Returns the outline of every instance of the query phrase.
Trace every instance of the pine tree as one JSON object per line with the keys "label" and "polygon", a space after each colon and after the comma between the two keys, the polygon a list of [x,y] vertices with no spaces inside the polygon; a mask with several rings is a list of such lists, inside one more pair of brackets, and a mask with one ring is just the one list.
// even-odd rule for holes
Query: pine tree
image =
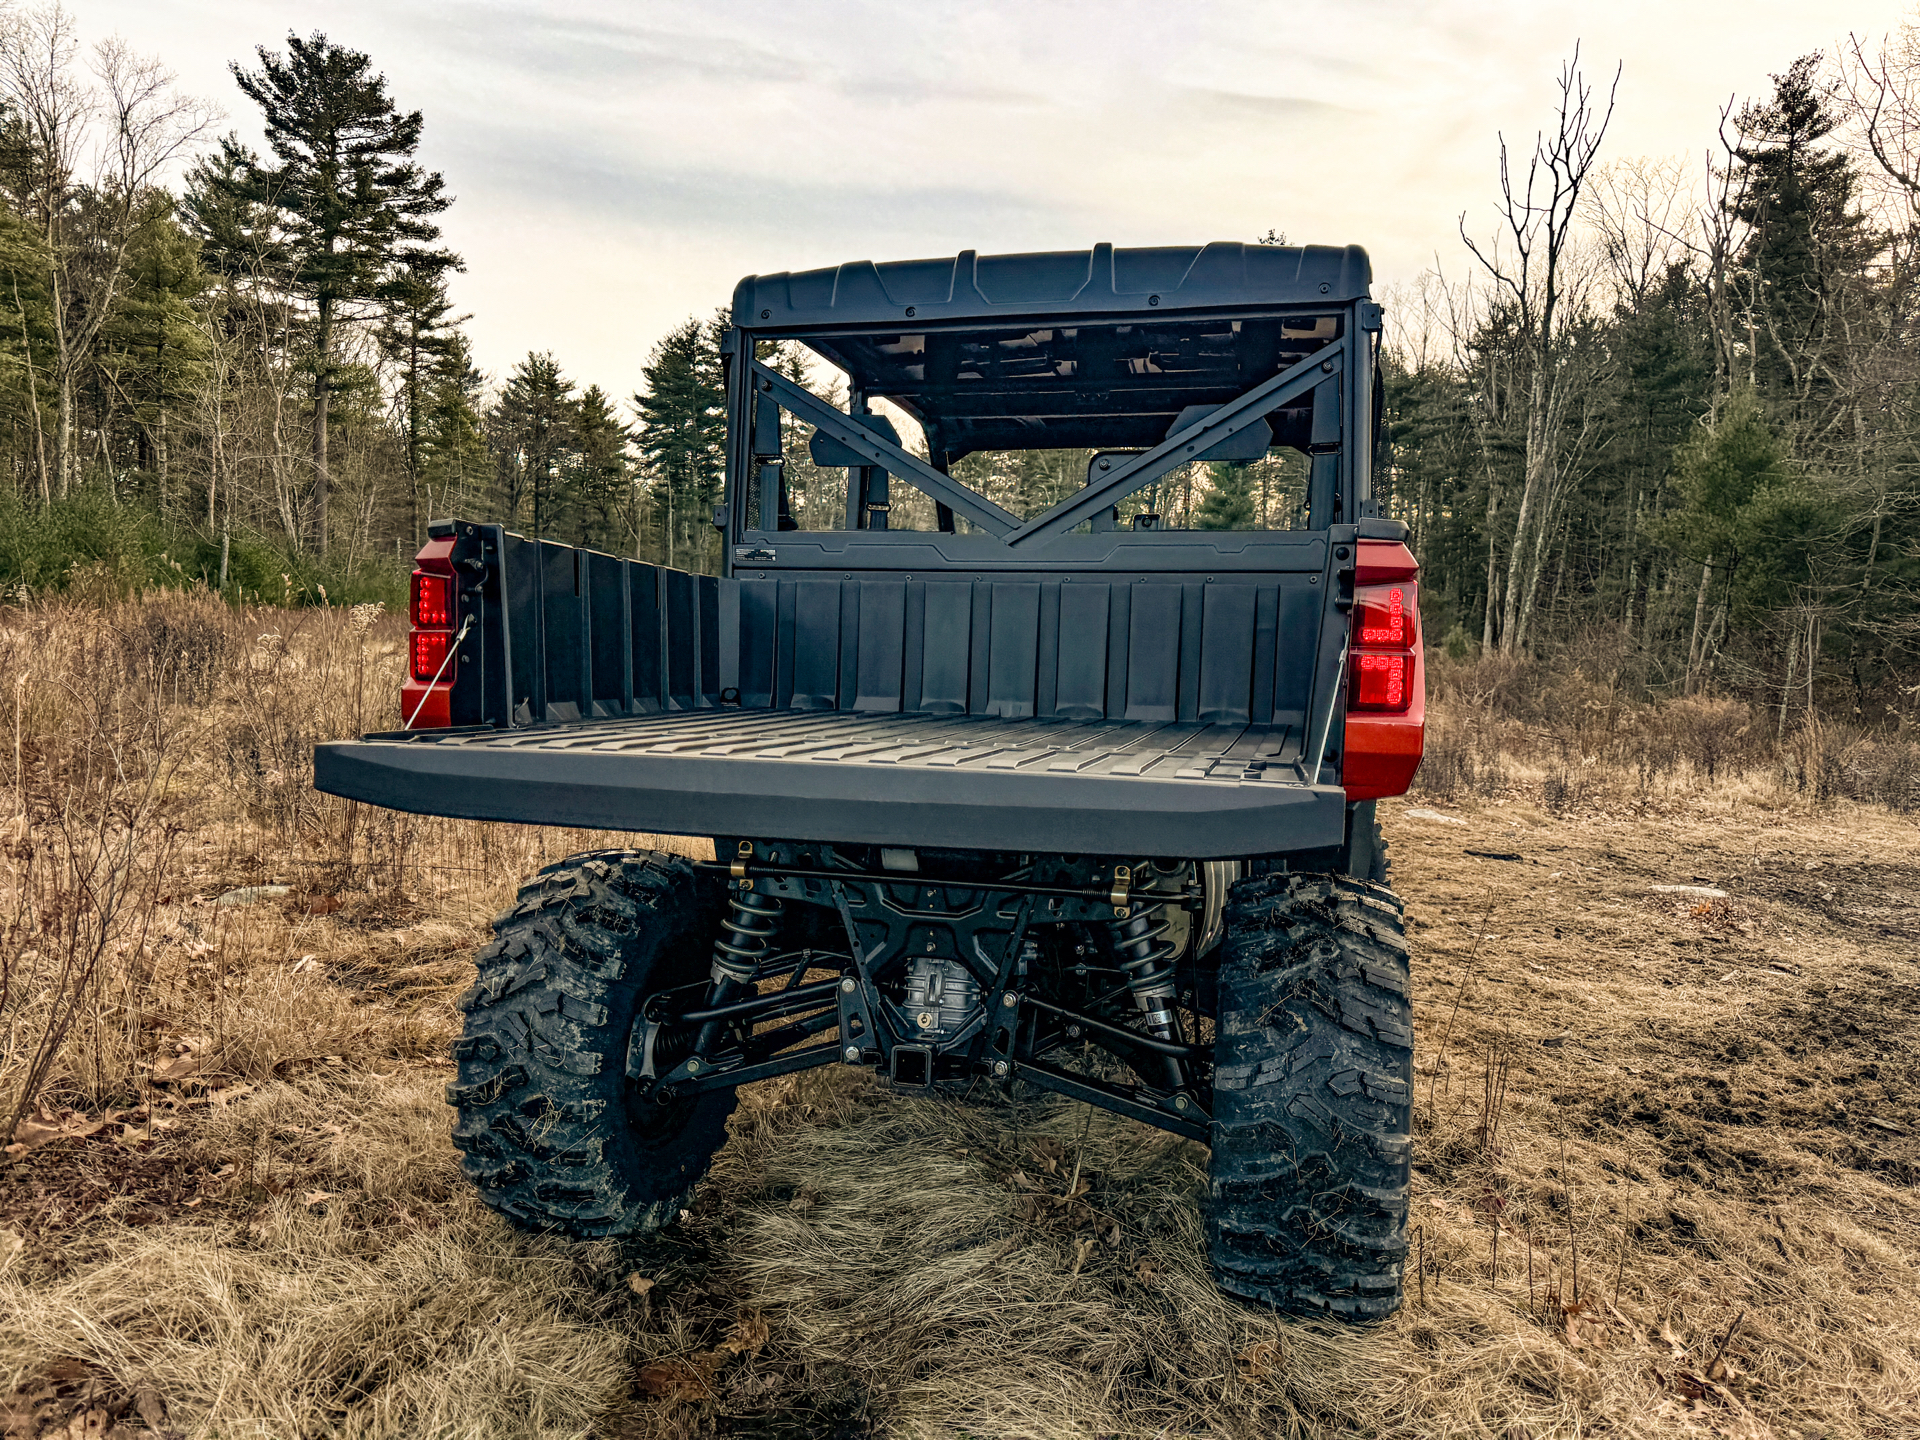
{"label": "pine tree", "polygon": [[209,347],[193,309],[210,284],[194,241],[171,216],[172,202],[163,195],[152,196],[148,203],[160,213],[143,221],[127,261],[127,280],[121,303],[102,328],[100,367],[111,395],[126,407],[137,430],[136,444],[140,469],[154,478],[156,508],[164,515],[170,510],[170,449],[175,419],[191,409]]}
{"label": "pine tree", "polygon": [[1803,55],[1785,72],[1774,76],[1775,94],[1765,103],[1746,106],[1738,119],[1744,141],[1734,148],[1740,172],[1729,210],[1752,229],[1742,260],[1754,279],[1753,308],[1757,331],[1757,381],[1805,397],[1812,385],[1835,301],[1847,278],[1858,275],[1883,245],[1855,204],[1856,180],[1851,159],[1844,151],[1820,146],[1836,127],[1828,86],[1820,81],[1821,53]]}
{"label": "pine tree", "polygon": [[531,534],[537,537],[549,534],[565,502],[564,483],[576,446],[576,409],[572,383],[562,373],[551,352],[531,353],[512,370],[487,418],[502,475],[507,523],[517,525],[523,502],[530,508]]}
{"label": "pine tree", "polygon": [[326,552],[330,476],[328,426],[331,397],[338,386],[340,329],[366,318],[399,263],[456,265],[446,252],[426,249],[441,233],[432,219],[452,204],[439,174],[422,170],[413,160],[424,127],[421,112],[399,113],[366,54],[332,44],[320,31],[305,40],[290,32],[286,57],[258,46],[259,71],[229,66],[241,90],[261,108],[273,161],[270,166],[249,155],[217,182],[237,185],[237,199],[274,210],[282,231],[291,285],[312,306],[312,454],[314,471],[309,527],[317,551]]}
{"label": "pine tree", "polygon": [[1225,463],[1212,463],[1207,468],[1209,488],[1196,513],[1193,525],[1198,530],[1244,530],[1254,528],[1256,511],[1252,474],[1248,466]]}
{"label": "pine tree", "polygon": [[643,389],[632,397],[640,421],[637,442],[661,521],[663,558],[666,564],[699,565],[705,557],[695,539],[720,492],[725,464],[725,389],[718,344],[728,322],[724,311],[706,323],[693,316],[656,344],[643,368]]}
{"label": "pine tree", "polygon": [[412,539],[416,545],[422,540],[421,482],[426,430],[425,410],[436,369],[445,360],[461,325],[471,316],[454,316],[444,277],[449,270],[462,268],[456,258],[444,253],[415,252],[405,256],[379,290],[387,314],[376,332],[381,351],[396,368],[395,399],[405,447]]}
{"label": "pine tree", "polygon": [[576,514],[574,532],[580,543],[627,551],[639,530],[628,450],[632,436],[615,411],[610,397],[597,385],[589,385],[579,398],[574,411],[574,459],[568,479],[568,495]]}
{"label": "pine tree", "polygon": [[486,377],[472,364],[467,337],[455,331],[433,367],[423,406],[420,476],[423,499],[429,515],[450,515],[486,506],[483,491],[493,470],[482,413]]}

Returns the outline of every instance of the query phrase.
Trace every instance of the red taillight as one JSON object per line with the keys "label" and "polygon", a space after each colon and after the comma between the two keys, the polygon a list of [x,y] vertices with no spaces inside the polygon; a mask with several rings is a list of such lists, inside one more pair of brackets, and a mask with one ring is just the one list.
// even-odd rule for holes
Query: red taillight
{"label": "red taillight", "polygon": [[413,626],[425,628],[450,628],[453,620],[452,577],[416,570],[412,577],[411,619]]}
{"label": "red taillight", "polygon": [[443,631],[414,631],[411,636],[411,671],[415,680],[428,683],[446,679],[447,659],[452,640],[452,633]]}
{"label": "red taillight", "polygon": [[1410,704],[1413,660],[1411,655],[1378,655],[1361,653],[1354,656],[1349,705],[1350,710],[1404,712]]}
{"label": "red taillight", "polygon": [[1368,539],[1358,545],[1351,632],[1342,784],[1351,802],[1404,794],[1421,759],[1424,729],[1424,675],[1418,609],[1417,563],[1402,544]]}
{"label": "red taillight", "polygon": [[1354,643],[1360,647],[1406,648],[1414,645],[1416,615],[1411,603],[1412,585],[1389,585],[1357,589],[1354,611]]}
{"label": "red taillight", "polygon": [[457,664],[454,654],[457,592],[452,556],[455,541],[450,534],[431,538],[416,556],[416,568],[411,577],[409,614],[412,627],[408,644],[407,680],[402,689],[401,710],[403,724],[411,729],[450,726],[451,699]]}
{"label": "red taillight", "polygon": [[1418,615],[1413,581],[1356,586],[1352,623],[1351,668],[1348,701],[1349,711],[1403,713],[1411,706],[1414,690],[1414,655],[1418,642]]}

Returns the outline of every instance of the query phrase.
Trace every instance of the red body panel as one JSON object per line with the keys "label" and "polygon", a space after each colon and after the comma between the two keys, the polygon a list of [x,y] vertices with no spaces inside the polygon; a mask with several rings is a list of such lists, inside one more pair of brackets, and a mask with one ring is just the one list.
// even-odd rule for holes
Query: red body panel
{"label": "red body panel", "polygon": [[[1343,787],[1350,802],[1405,794],[1423,754],[1425,707],[1424,661],[1417,602],[1413,628],[1412,673],[1407,710],[1400,712],[1365,712],[1350,710],[1345,717]],[[1405,545],[1394,542],[1362,540],[1358,547],[1356,588],[1393,582],[1413,582],[1420,568]]]}

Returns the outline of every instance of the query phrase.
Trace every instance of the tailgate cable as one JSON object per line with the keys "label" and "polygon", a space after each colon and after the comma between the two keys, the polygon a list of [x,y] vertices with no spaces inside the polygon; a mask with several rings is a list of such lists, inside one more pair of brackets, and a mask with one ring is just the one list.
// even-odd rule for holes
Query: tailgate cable
{"label": "tailgate cable", "polygon": [[421,699],[403,725],[403,729],[410,730],[432,692],[433,687],[438,684],[447,666],[452,660],[456,651],[473,626],[473,615],[465,616],[460,627],[449,646],[439,668],[424,689]]}

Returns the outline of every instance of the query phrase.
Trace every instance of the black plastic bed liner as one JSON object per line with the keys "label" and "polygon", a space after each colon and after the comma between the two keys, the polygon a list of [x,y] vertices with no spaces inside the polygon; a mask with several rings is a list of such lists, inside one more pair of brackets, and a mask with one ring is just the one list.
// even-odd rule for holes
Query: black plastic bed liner
{"label": "black plastic bed liner", "polygon": [[319,790],[404,810],[474,819],[697,835],[746,835],[901,846],[1207,858],[1244,856],[1340,845],[1344,834],[1344,795],[1338,786],[1307,785],[1301,769],[1299,726],[748,709],[717,709],[510,729],[432,730],[382,734],[317,747],[314,772]]}

